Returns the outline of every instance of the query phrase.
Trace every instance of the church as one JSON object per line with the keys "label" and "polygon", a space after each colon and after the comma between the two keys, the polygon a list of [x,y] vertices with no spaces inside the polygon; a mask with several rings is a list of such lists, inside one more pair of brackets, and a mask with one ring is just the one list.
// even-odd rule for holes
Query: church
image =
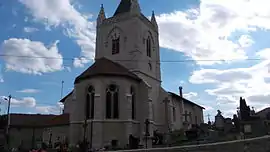
{"label": "church", "polygon": [[[137,0],[122,0],[112,17],[107,18],[103,6],[102,6],[97,19],[96,26],[96,41],[95,60],[94,64],[77,77],[74,82],[74,90],[60,101],[64,104],[64,113],[69,114],[68,137],[70,145],[74,145],[86,138],[90,143],[92,147],[99,148],[111,143],[115,143],[122,148],[129,144],[130,136],[140,139],[140,144],[152,147],[152,142],[153,132],[157,130],[163,133],[188,127],[193,124],[200,124],[204,122],[203,117],[203,107],[184,98],[182,91],[182,87],[179,87],[179,93],[166,92],[161,85],[160,55],[159,36],[159,30],[154,11],[150,20],[141,13],[140,5]],[[147,133],[148,138],[145,137]]]}

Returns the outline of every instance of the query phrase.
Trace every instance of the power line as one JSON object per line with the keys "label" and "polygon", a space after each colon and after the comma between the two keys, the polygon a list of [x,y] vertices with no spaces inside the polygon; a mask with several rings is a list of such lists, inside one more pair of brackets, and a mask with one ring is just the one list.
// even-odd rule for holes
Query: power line
{"label": "power line", "polygon": [[[58,101],[54,103],[44,102],[37,102],[34,104],[39,105],[44,105],[47,106],[45,105],[50,106],[60,106],[58,103],[60,102]],[[13,96],[12,95],[11,104],[14,105],[12,102],[12,99],[14,99],[18,101],[23,101],[23,99]],[[0,99],[0,103],[4,103],[6,102],[1,102],[1,101]],[[17,105],[21,105],[19,104],[21,103],[17,104]],[[1,105],[5,105],[7,104],[3,104]],[[7,98],[6,96],[5,98]]]}
{"label": "power line", "polygon": [[[73,57],[75,58],[69,57],[62,57],[64,58],[58,57],[54,57],[36,56],[28,56],[14,55],[0,54],[0,57],[8,57],[25,58],[38,58],[52,60],[66,60],[73,61],[77,59],[81,59],[86,60],[93,61],[93,59],[88,59],[84,57]],[[238,59],[187,59],[183,60],[160,60],[159,62],[192,62],[198,61],[203,62],[216,62],[221,61],[219,62],[231,61],[235,61]],[[268,59],[254,58],[249,58],[247,59],[241,59],[244,61],[261,61],[266,60]],[[137,60],[112,60],[115,61],[132,62],[137,62]],[[149,60],[138,60],[144,62],[149,62]],[[153,60],[152,61],[153,63]]]}

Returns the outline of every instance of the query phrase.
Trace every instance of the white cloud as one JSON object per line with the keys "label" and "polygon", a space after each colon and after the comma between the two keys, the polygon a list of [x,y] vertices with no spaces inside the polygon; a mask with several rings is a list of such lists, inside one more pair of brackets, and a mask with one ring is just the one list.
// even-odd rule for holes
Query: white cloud
{"label": "white cloud", "polygon": [[89,62],[90,61],[85,58],[75,58],[73,63],[74,67],[76,67],[80,68],[85,67],[83,66]]}
{"label": "white cloud", "polygon": [[[59,52],[58,49],[57,45],[60,41],[57,41],[53,44],[51,46],[47,47],[41,42],[36,41],[32,41],[28,39],[21,39],[11,38],[13,39],[6,40],[2,43],[1,52],[2,50],[3,54],[8,55],[3,57],[6,64],[6,66],[7,70],[11,70],[24,73],[31,74],[36,74],[41,75],[39,74],[62,70],[63,61],[62,56]],[[16,56],[20,56],[21,57],[16,57]],[[52,59],[47,59],[50,58]]]}
{"label": "white cloud", "polygon": [[[202,69],[194,72],[190,78],[189,82],[196,84],[210,84],[214,85],[214,88],[205,90],[208,94],[212,96],[216,96],[217,104],[221,106],[228,105],[234,107],[238,105],[239,99],[242,96],[246,98],[248,102],[252,105],[264,105],[270,101],[270,84],[266,81],[270,78],[270,74],[268,69],[270,64],[270,60],[263,60],[258,63],[250,67],[244,68],[234,68],[225,70],[209,69]],[[257,52],[258,56],[259,54],[261,58],[267,58],[269,54],[269,49],[265,49]]]}
{"label": "white cloud", "polygon": [[[81,47],[81,56],[88,59],[92,59],[94,57],[95,43],[95,23],[87,21],[89,16],[84,15],[77,11],[73,5],[71,0],[59,0],[55,1],[41,0],[38,1],[34,0],[18,0],[23,4],[29,9],[32,15],[36,21],[44,23],[47,27],[48,30],[52,27],[63,27],[66,35],[70,37],[75,39],[77,44]],[[78,64],[74,62],[75,66]]]}
{"label": "white cloud", "polygon": [[[19,99],[11,98],[11,106],[18,107],[34,107],[36,106],[36,102],[35,98],[31,97],[26,97]],[[0,96],[0,101],[1,101],[6,104],[7,104],[8,97],[2,96]]]}
{"label": "white cloud", "polygon": [[[31,97],[27,97],[21,98],[20,99],[16,98],[16,99],[12,97],[11,100],[11,106],[14,107],[26,108],[27,109],[33,113],[51,114],[59,114],[62,109],[64,108],[62,103],[58,103],[54,105],[43,105],[38,103],[35,98]],[[2,104],[7,106],[8,102],[8,97],[4,96],[0,96],[0,105]]]}
{"label": "white cloud", "polygon": [[53,114],[60,114],[58,113],[62,112],[63,108],[63,104],[58,102],[56,105],[52,106],[53,105],[47,106],[39,105],[35,107],[35,108],[38,113]]}
{"label": "white cloud", "polygon": [[187,99],[192,101],[194,98],[198,96],[199,95],[195,92],[191,92],[183,94],[183,97]]}
{"label": "white cloud", "polygon": [[38,113],[49,114],[59,114],[60,112],[60,108],[56,106],[36,106],[35,108]]}
{"label": "white cloud", "polygon": [[37,89],[22,89],[24,90],[20,90],[16,92],[23,93],[39,93],[41,91]]}
{"label": "white cloud", "polygon": [[248,99],[250,101],[260,103],[269,104],[270,102],[270,93],[266,93],[268,94],[258,95],[249,96]]}
{"label": "white cloud", "polygon": [[256,55],[263,59],[270,59],[270,48],[266,48],[266,49],[260,51],[256,53]]}
{"label": "white cloud", "polygon": [[205,108],[205,111],[210,111],[214,110],[214,108],[208,105],[200,105]]}
{"label": "white cloud", "polygon": [[31,27],[24,27],[24,32],[30,33],[34,32],[39,31],[39,29]]}
{"label": "white cloud", "polygon": [[[270,29],[270,2],[267,0],[248,0],[250,1],[244,0],[201,0],[199,8],[193,9],[189,9],[185,11],[176,11],[172,13],[157,15],[157,19],[160,29],[160,46],[178,51],[179,51],[196,60],[222,60],[247,59],[247,54],[243,48],[251,46],[254,43],[251,37],[246,34],[250,31],[256,31],[258,28],[263,29]],[[240,36],[239,42],[229,39],[235,34],[240,34],[245,33],[244,35]],[[218,61],[208,62],[196,61],[200,64],[207,65],[215,63],[223,63]]]}
{"label": "white cloud", "polygon": [[[160,46],[182,52],[188,56],[195,60],[227,60],[242,59],[246,59],[247,57],[244,51],[240,47],[237,43],[234,43],[228,39],[227,33],[221,32],[223,31],[218,31],[218,27],[213,27],[209,25],[205,24],[211,20],[207,19],[203,19],[203,16],[200,16],[198,11],[194,13],[195,9],[192,14],[189,12],[176,12],[169,14],[163,14],[157,17],[157,21],[159,22],[160,32]],[[207,62],[198,62],[197,63],[205,65],[216,63],[219,61]],[[193,20],[193,16],[197,16]]]}
{"label": "white cloud", "polygon": [[194,71],[189,81],[192,83],[196,84],[215,83],[221,83],[241,81],[246,80],[251,78],[251,74],[246,71],[248,69],[241,68],[243,69],[240,68],[236,69],[223,70],[213,69],[203,69],[196,71]]}
{"label": "white cloud", "polygon": [[253,45],[254,41],[252,39],[249,35],[241,35],[241,36],[238,41],[238,43],[239,43],[241,47],[251,47],[249,46]]}

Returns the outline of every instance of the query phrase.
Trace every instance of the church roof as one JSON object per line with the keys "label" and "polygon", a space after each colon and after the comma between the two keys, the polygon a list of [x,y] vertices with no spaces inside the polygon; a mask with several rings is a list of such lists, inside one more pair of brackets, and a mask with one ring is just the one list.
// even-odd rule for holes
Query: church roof
{"label": "church roof", "polygon": [[71,92],[59,101],[59,102],[64,103],[67,98],[72,95],[73,91],[71,91]]}
{"label": "church roof", "polygon": [[46,122],[46,126],[55,126],[64,125],[68,125],[69,123],[69,114],[64,114],[56,116],[50,120]]}
{"label": "church roof", "polygon": [[49,115],[33,114],[11,114],[10,117],[10,123],[11,127],[43,127],[47,121],[48,121],[55,117],[55,115]]}
{"label": "church roof", "polygon": [[190,101],[190,100],[183,98],[185,97],[180,97],[180,96],[174,93],[170,92],[168,93],[171,94],[173,97],[178,98],[182,98],[184,102],[185,102],[192,105],[196,106],[202,109],[206,109],[205,108],[195,103]]}
{"label": "church roof", "polygon": [[141,81],[141,80],[137,75],[133,73],[123,66],[108,59],[103,57],[99,59],[91,66],[75,79],[75,84],[80,82],[86,79],[88,79],[95,76],[119,76],[131,78],[135,80]]}
{"label": "church roof", "polygon": [[263,109],[262,110],[257,112],[256,114],[265,113],[265,114],[269,112],[270,112],[270,107]]}
{"label": "church roof", "polygon": [[131,8],[132,3],[131,0],[121,0],[120,4],[119,5],[114,14],[114,16],[118,15],[119,14],[129,12]]}

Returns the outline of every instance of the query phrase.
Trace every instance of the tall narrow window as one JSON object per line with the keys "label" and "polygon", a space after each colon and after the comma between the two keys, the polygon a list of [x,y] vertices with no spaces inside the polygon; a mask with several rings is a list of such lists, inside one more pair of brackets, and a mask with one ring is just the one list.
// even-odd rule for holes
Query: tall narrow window
{"label": "tall narrow window", "polygon": [[195,124],[198,124],[197,116],[195,116]]}
{"label": "tall narrow window", "polygon": [[130,92],[131,96],[131,100],[132,112],[132,118],[133,120],[136,119],[136,102],[135,91],[133,87],[131,87]]}
{"label": "tall narrow window", "polygon": [[150,36],[148,36],[146,46],[147,56],[150,57],[151,57],[151,40]]}
{"label": "tall narrow window", "polygon": [[106,90],[106,118],[109,119],[115,119],[119,118],[119,90],[117,86],[115,85],[110,85]]}
{"label": "tall narrow window", "polygon": [[191,111],[190,113],[189,111],[190,123],[193,124],[192,115]]}
{"label": "tall narrow window", "polygon": [[173,122],[177,121],[176,120],[176,110],[174,106],[173,108]]}
{"label": "tall narrow window", "polygon": [[113,54],[118,54],[120,51],[120,36],[117,38],[113,38],[112,41],[112,54],[115,55]]}
{"label": "tall narrow window", "polygon": [[85,110],[86,116],[85,114],[86,118],[87,119],[93,119],[94,117],[94,106],[95,102],[94,104],[95,95],[95,91],[93,86],[89,86],[88,91],[87,89],[86,102],[86,107],[85,105],[86,111]]}

